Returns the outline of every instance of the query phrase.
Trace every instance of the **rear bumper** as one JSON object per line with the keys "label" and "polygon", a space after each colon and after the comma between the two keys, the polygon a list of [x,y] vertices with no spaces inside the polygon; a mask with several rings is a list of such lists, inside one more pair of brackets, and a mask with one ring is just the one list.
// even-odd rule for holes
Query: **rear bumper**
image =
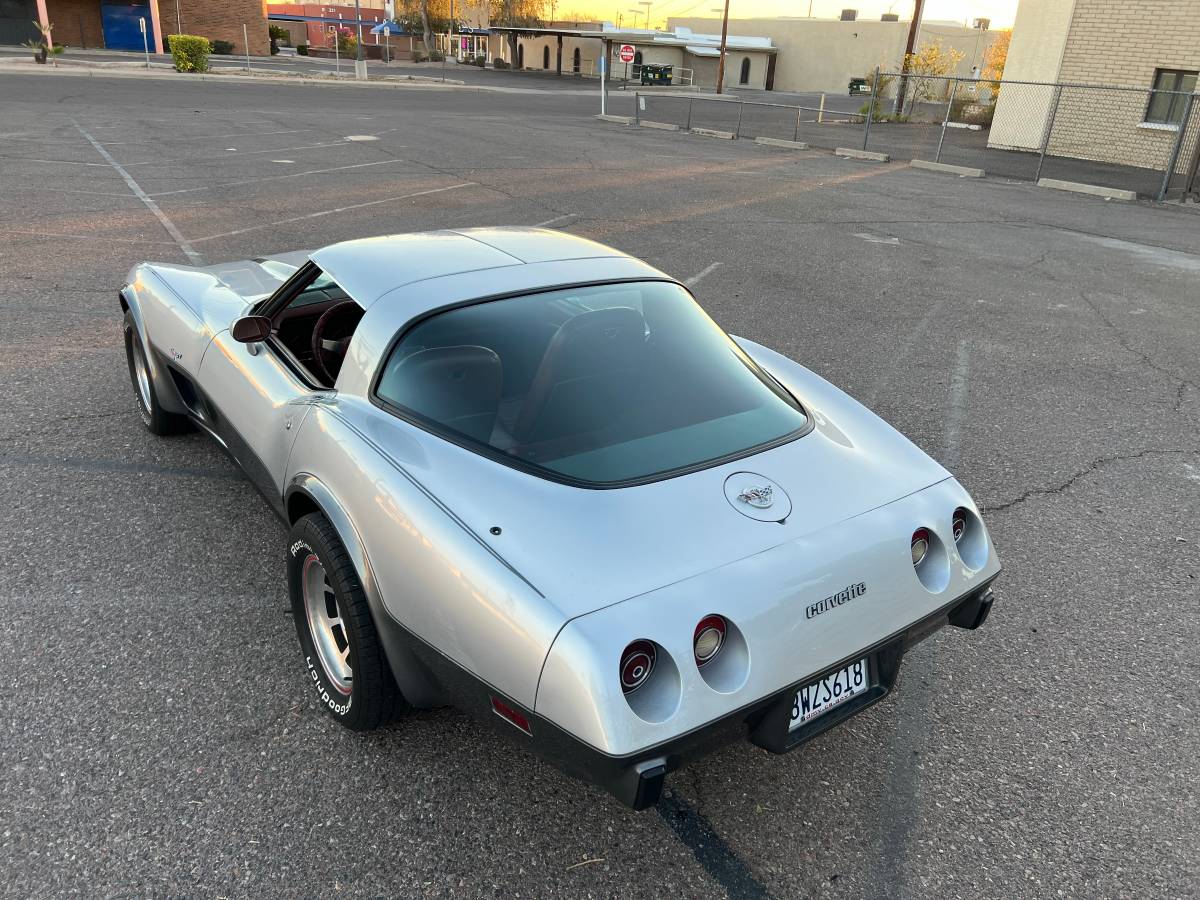
{"label": "rear bumper", "polygon": [[[989,615],[994,596],[989,582],[885,639],[821,671],[810,674],[767,697],[681,736],[627,756],[610,756],[599,751],[537,715],[530,713],[531,735],[515,734],[522,742],[569,774],[603,788],[632,809],[646,809],[658,802],[667,774],[723,745],[743,738],[773,753],[787,753],[884,698],[895,685],[904,653],[947,624],[966,629],[978,629]],[[802,687],[868,654],[875,658],[872,688],[791,732],[788,728],[794,695]]]}

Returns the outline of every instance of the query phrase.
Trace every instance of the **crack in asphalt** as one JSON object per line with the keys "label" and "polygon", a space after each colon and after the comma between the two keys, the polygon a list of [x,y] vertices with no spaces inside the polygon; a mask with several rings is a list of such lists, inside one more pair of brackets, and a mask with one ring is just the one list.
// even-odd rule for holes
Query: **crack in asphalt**
{"label": "crack in asphalt", "polygon": [[1165,368],[1153,360],[1149,354],[1133,346],[1113,321],[1103,312],[1086,291],[1080,289],[1079,294],[1084,302],[1108,329],[1112,331],[1119,346],[1127,352],[1141,359],[1146,366],[1172,380],[1181,382],[1172,408],[1172,412],[1179,412],[1182,407],[1186,387],[1196,387],[1194,382],[1178,373]]}
{"label": "crack in asphalt", "polygon": [[1157,455],[1200,455],[1200,448],[1149,448],[1130,454],[1117,454],[1096,459],[1085,468],[1074,473],[1059,485],[1047,488],[1034,488],[1015,498],[1001,503],[979,507],[983,513],[989,513],[1006,511],[1035,497],[1061,494],[1070,488],[1079,480],[1111,463],[1136,460]]}

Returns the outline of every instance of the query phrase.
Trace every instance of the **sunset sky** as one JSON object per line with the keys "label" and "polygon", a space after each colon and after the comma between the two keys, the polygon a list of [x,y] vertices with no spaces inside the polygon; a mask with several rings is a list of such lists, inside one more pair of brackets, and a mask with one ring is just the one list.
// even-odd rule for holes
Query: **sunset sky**
{"label": "sunset sky", "polygon": [[[1016,11],[1017,0],[926,0],[923,19],[963,22],[984,16],[991,19],[993,28],[1010,26]],[[880,14],[890,11],[900,14],[901,19],[909,19],[913,8],[913,0],[826,0],[812,0],[814,17],[836,18],[843,8],[857,8],[860,18],[878,20]],[[614,21],[619,12],[624,18],[623,24],[628,25],[635,15],[628,10],[645,8],[632,0],[602,0],[596,3],[585,0],[558,0],[557,17],[561,19],[576,13]],[[807,16],[809,0],[730,0],[730,18],[772,16]],[[722,0],[655,0],[650,10],[651,25],[662,26],[668,16],[703,16],[720,7]],[[640,25],[646,20],[643,13],[637,16]]]}

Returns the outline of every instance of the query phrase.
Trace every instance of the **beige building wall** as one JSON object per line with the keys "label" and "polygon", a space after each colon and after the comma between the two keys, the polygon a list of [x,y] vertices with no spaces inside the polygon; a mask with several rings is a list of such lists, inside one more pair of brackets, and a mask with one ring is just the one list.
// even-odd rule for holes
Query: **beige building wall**
{"label": "beige building wall", "polygon": [[[1077,0],[1059,74],[1062,81],[1151,88],[1156,68],[1200,70],[1200,3],[1195,0],[1138,0],[1134,3],[1111,0]],[[1110,92],[1099,96],[1065,88],[1051,136],[1048,152],[1157,168],[1165,167],[1178,135],[1176,127],[1143,122],[1148,102],[1148,94]],[[1096,141],[1098,127],[1104,139]]]}
{"label": "beige building wall", "polygon": [[[1021,73],[1046,72],[1049,80],[1088,85],[1130,86],[1143,90],[1129,92],[1064,87],[1050,134],[1049,154],[1152,168],[1165,168],[1178,136],[1177,127],[1143,122],[1156,68],[1200,71],[1200,4],[1193,0],[1021,0],[1005,77],[1017,79]],[[1041,141],[1029,141],[1033,127],[1021,123],[1031,115],[1020,111],[1022,94],[1015,85],[1002,89],[988,145],[1033,148]],[[1064,6],[1070,8],[1069,28],[1056,31],[1060,45],[1057,78],[1052,75],[1053,41],[1020,36],[1028,20],[1031,33],[1061,19]],[[1195,142],[1194,130],[1180,156],[1180,164],[1189,159]],[[1034,15],[1026,18],[1027,6]]]}
{"label": "beige building wall", "polygon": [[[747,18],[730,20],[730,33],[770,37],[779,51],[773,89],[794,92],[847,92],[850,79],[864,76],[877,66],[897,71],[901,64],[909,26],[907,22],[851,21],[799,18]],[[954,74],[969,76],[973,65],[979,65],[995,33],[935,23],[921,27],[917,48],[940,41],[944,48],[958,50],[965,55]],[[720,18],[688,17],[670,17],[668,29],[682,26],[704,34],[720,34]]]}
{"label": "beige building wall", "polygon": [[[1076,0],[1021,0],[1014,23],[1013,33],[1004,73],[1005,80],[1048,82],[1058,82],[1064,49]],[[989,146],[1003,149],[1035,150],[1041,147],[1049,114],[1053,104],[1054,90],[1022,86],[1013,86],[998,97],[989,139]]]}

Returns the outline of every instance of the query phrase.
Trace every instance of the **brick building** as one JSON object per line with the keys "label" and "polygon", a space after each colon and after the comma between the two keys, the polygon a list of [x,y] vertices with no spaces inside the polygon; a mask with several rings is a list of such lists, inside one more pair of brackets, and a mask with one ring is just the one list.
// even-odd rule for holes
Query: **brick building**
{"label": "brick building", "polygon": [[[1009,149],[1036,150],[1048,138],[1047,153],[1150,168],[1163,167],[1178,139],[1188,95],[1196,90],[1200,61],[1200,5],[1192,0],[1020,0],[1004,75],[1005,80],[1134,87],[1136,92],[1065,87],[1057,93],[1014,84],[1000,89],[988,146]],[[1186,160],[1194,144],[1200,107],[1198,100],[1181,158]]]}
{"label": "brick building", "polygon": [[[94,0],[5,0],[0,5],[0,43],[18,43],[38,35],[31,23],[36,20],[53,25],[53,41],[73,47],[142,50],[143,42],[139,19],[146,19],[147,43],[152,52],[163,52],[163,35],[183,32],[231,42],[237,53],[244,53],[243,23],[249,38],[249,52],[253,55],[269,55],[269,39],[264,0],[136,0],[121,2]],[[177,8],[181,22],[176,21]]]}
{"label": "brick building", "polygon": [[[346,22],[349,28],[356,20],[356,10],[353,2],[335,3],[291,3],[269,0],[266,11],[273,16],[292,16],[301,17],[309,21],[293,21],[277,20],[273,23],[284,27],[290,34],[290,43],[294,45],[305,43],[312,47],[333,47],[336,26],[332,19]],[[384,23],[387,19],[384,0],[360,0],[361,20],[377,25]],[[364,41],[374,43],[376,39],[368,34],[368,26],[364,24]]]}

